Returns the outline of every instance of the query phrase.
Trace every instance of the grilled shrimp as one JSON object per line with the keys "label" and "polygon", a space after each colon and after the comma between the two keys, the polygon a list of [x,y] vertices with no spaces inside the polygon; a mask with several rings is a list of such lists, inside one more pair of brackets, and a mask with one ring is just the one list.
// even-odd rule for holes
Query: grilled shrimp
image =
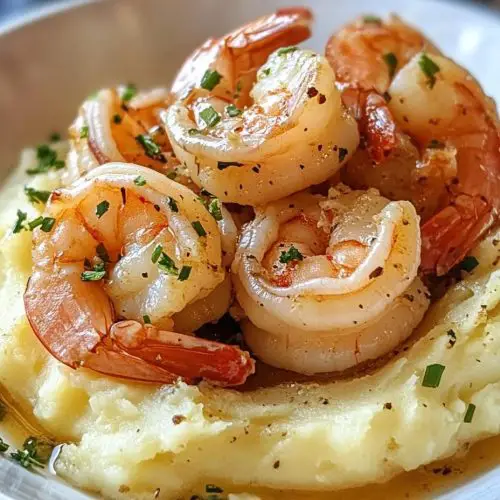
{"label": "grilled shrimp", "polygon": [[108,375],[159,383],[171,383],[180,378],[189,383],[202,379],[221,385],[240,385],[253,371],[254,365],[248,354],[235,347],[201,339],[188,334],[203,324],[220,318],[226,311],[231,300],[230,283],[221,263],[221,240],[215,220],[193,192],[153,170],[134,165],[112,163],[92,170],[70,187],[53,192],[44,216],[52,222],[48,231],[34,230],[33,271],[24,296],[26,313],[34,332],[49,352],[60,361],[73,368],[85,367]]}
{"label": "grilled shrimp", "polygon": [[358,133],[355,121],[345,110],[335,86],[334,75],[325,58],[308,51],[288,47],[273,53],[259,71],[251,95],[254,103],[234,116],[224,100],[208,94],[173,104],[163,115],[169,137],[176,156],[187,166],[194,181],[226,202],[253,205],[269,202],[323,181],[335,173],[354,151],[358,144]]}
{"label": "grilled shrimp", "polygon": [[303,192],[257,209],[255,220],[244,228],[232,269],[237,298],[247,317],[242,323],[245,340],[257,356],[271,365],[307,374],[343,370],[387,353],[409,335],[422,318],[429,304],[425,288],[417,275],[420,259],[419,219],[412,204],[406,201],[390,202],[373,189],[366,191],[353,191],[341,184],[329,191],[328,198]]}

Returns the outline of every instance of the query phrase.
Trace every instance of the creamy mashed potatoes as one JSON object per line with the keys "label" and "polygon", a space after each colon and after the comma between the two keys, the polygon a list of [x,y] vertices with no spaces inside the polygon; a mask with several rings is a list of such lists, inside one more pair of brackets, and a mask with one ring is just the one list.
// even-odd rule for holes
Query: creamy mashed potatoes
{"label": "creamy mashed potatoes", "polygon": [[[496,267],[500,248],[493,234],[473,252],[480,264],[469,277],[455,286],[430,311],[420,328],[421,339],[373,374],[351,380],[309,385],[295,383],[247,392],[216,388],[207,385],[162,387],[121,382],[83,370],[74,371],[56,361],[45,351],[31,330],[24,314],[22,296],[31,271],[31,233],[10,234],[18,208],[29,213],[29,218],[38,215],[36,206],[29,205],[21,186],[28,181],[39,189],[53,189],[59,181],[57,171],[27,179],[19,172],[2,194],[0,289],[2,316],[0,328],[0,381],[22,407],[31,408],[42,426],[57,439],[73,443],[64,446],[56,467],[59,474],[75,484],[113,498],[151,498],[159,487],[159,498],[186,498],[195,493],[202,494],[207,483],[222,486],[227,493],[233,489],[252,491],[253,486],[303,490],[337,489],[377,481],[384,481],[398,473],[455,453],[468,443],[500,432],[500,272]],[[437,363],[446,366],[438,388],[421,386],[426,366]],[[471,422],[463,422],[469,403],[477,406]],[[34,159],[33,152],[26,152],[21,170]]]}

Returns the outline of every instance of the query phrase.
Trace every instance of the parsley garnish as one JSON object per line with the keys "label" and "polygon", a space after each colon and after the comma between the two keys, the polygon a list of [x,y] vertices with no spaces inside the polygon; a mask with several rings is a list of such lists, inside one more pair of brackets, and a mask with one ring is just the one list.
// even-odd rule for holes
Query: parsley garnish
{"label": "parsley garnish", "polygon": [[470,403],[469,402],[464,418],[464,422],[466,423],[470,423],[472,420],[476,407],[474,404]]}
{"label": "parsley garnish", "polygon": [[289,263],[293,261],[302,261],[304,257],[303,256],[297,248],[296,249],[293,245],[286,251],[282,251],[279,260],[281,263],[285,264]]}
{"label": "parsley garnish", "polygon": [[222,215],[220,201],[216,198],[212,200],[211,200],[208,205],[208,210],[215,220],[218,221],[222,220]]}
{"label": "parsley garnish", "polygon": [[242,114],[242,110],[238,109],[234,104],[229,104],[231,105],[226,106],[226,113],[231,117],[236,117]]}
{"label": "parsley garnish", "polygon": [[101,201],[96,207],[96,214],[98,218],[101,218],[108,210],[110,205],[109,201],[105,200]]}
{"label": "parsley garnish", "polygon": [[134,180],[134,184],[138,186],[144,186],[146,183],[146,179],[145,181],[144,177],[139,175]]}
{"label": "parsley garnish", "polygon": [[163,162],[161,163],[166,163],[166,160],[159,146],[150,135],[144,134],[140,134],[135,137],[136,141],[142,146],[147,156],[151,158]]}
{"label": "parsley garnish", "polygon": [[177,275],[178,273],[178,269],[176,266],[174,261],[164,252],[162,252],[161,257],[158,261],[158,266],[160,269],[168,274],[173,275]]}
{"label": "parsley garnish", "polygon": [[222,77],[222,75],[215,70],[207,69],[203,76],[201,80],[201,84],[200,84],[202,88],[211,91],[217,85],[218,85]]}
{"label": "parsley garnish", "polygon": [[397,67],[398,62],[397,58],[394,53],[390,52],[383,55],[383,59],[387,65],[389,70],[389,76],[391,79],[394,75]]}
{"label": "parsley garnish", "polygon": [[143,315],[143,320],[145,324],[152,324],[151,320],[149,315],[145,314],[147,315]]}
{"label": "parsley garnish", "polygon": [[223,170],[229,167],[233,166],[240,167],[244,165],[243,163],[232,161],[225,162],[223,161],[219,161],[217,162],[218,168],[219,170]]}
{"label": "parsley garnish", "polygon": [[96,253],[99,258],[105,263],[110,262],[110,260],[109,255],[105,246],[103,243],[99,243],[96,248]]}
{"label": "parsley garnish", "polygon": [[194,221],[193,223],[192,221],[192,226],[200,237],[202,237],[206,236],[207,233],[206,232],[200,221]]}
{"label": "parsley garnish", "polygon": [[26,229],[24,224],[27,218],[27,213],[20,210],[17,210],[17,219],[13,229],[13,233],[15,234],[19,233],[24,229]]}
{"label": "parsley garnish", "polygon": [[88,137],[89,127],[87,126],[83,126],[80,131],[80,138],[83,139]]}
{"label": "parsley garnish", "polygon": [[363,22],[367,24],[373,23],[374,24],[382,24],[382,19],[376,16],[372,15],[367,15],[363,17]]}
{"label": "parsley garnish", "polygon": [[271,68],[265,68],[261,70],[262,74],[264,74],[264,76],[269,76],[270,72],[271,72]]}
{"label": "parsley garnish", "polygon": [[51,169],[58,170],[64,168],[66,162],[57,159],[57,152],[48,146],[47,144],[37,146],[37,152],[36,154],[38,162],[37,166],[26,171],[28,175],[34,175],[48,172]]}
{"label": "parsley garnish", "polygon": [[118,114],[114,114],[113,117],[113,123],[118,124],[120,124],[122,121],[122,117]]}
{"label": "parsley garnish", "polygon": [[34,466],[42,468],[48,462],[54,446],[51,442],[40,438],[30,437],[24,442],[22,450],[17,450],[10,454],[11,458],[18,462],[22,466],[27,469],[30,469]]}
{"label": "parsley garnish", "polygon": [[0,436],[0,453],[3,453],[9,449],[9,445],[3,441],[3,440]]}
{"label": "parsley garnish", "polygon": [[214,494],[212,493],[218,494],[223,493],[224,490],[221,488],[213,484],[207,484],[205,488],[206,492]]}
{"label": "parsley garnish", "polygon": [[436,83],[436,79],[435,75],[440,71],[440,67],[431,59],[424,53],[421,56],[418,62],[420,68],[427,78],[427,84],[430,89],[432,89]]}
{"label": "parsley garnish", "polygon": [[34,204],[39,203],[46,203],[51,195],[51,191],[38,190],[34,188],[28,186],[24,186],[24,192],[28,198],[29,201]]}
{"label": "parsley garnish", "polygon": [[201,133],[202,132],[198,129],[194,128],[190,128],[188,131],[188,134],[191,136],[197,135]]}
{"label": "parsley garnish", "polygon": [[103,262],[94,265],[92,269],[83,271],[81,274],[81,281],[98,281],[104,278],[106,274],[105,265]]}
{"label": "parsley garnish", "polygon": [[49,140],[51,142],[57,142],[61,140],[61,136],[60,133],[56,132],[54,132],[50,135]]}
{"label": "parsley garnish", "polygon": [[290,46],[288,47],[284,47],[279,49],[277,53],[278,56],[281,56],[295,51],[298,50],[298,47],[294,46]]}
{"label": "parsley garnish", "polygon": [[460,269],[470,273],[474,269],[479,265],[479,261],[473,256],[466,256],[461,262],[459,265]]}
{"label": "parsley garnish", "polygon": [[203,121],[205,122],[208,127],[214,127],[221,119],[220,115],[217,112],[211,105],[200,112],[200,116]]}
{"label": "parsley garnish", "polygon": [[178,279],[180,281],[184,281],[188,279],[190,275],[192,267],[190,266],[183,266],[179,274]]}
{"label": "parsley garnish", "polygon": [[341,147],[340,147],[338,151],[339,157],[339,162],[343,162],[345,158],[348,154],[348,149]]}
{"label": "parsley garnish", "polygon": [[50,232],[52,229],[55,223],[55,218],[48,217],[44,217],[40,229],[45,232]]}
{"label": "parsley garnish", "polygon": [[456,342],[456,335],[453,329],[451,329],[447,331],[447,336],[448,334],[449,339],[448,343],[450,348],[454,346]]}
{"label": "parsley garnish", "polygon": [[173,172],[170,172],[166,174],[167,178],[171,179],[169,180],[175,180],[177,177],[177,173],[175,171],[171,171]]}
{"label": "parsley garnish", "polygon": [[162,245],[157,245],[153,251],[151,258],[152,262],[155,263],[157,262],[160,257],[162,253],[163,248]]}
{"label": "parsley garnish", "polygon": [[136,94],[137,93],[137,89],[135,85],[133,84],[128,84],[123,91],[122,96],[122,100],[123,102],[127,102],[131,100]]}
{"label": "parsley garnish", "polygon": [[437,388],[440,384],[441,378],[443,373],[445,369],[445,366],[438,364],[427,365],[425,372],[422,382],[422,386],[432,388]]}
{"label": "parsley garnish", "polygon": [[172,212],[179,212],[178,206],[176,201],[175,199],[171,197],[167,197],[167,203],[169,207]]}

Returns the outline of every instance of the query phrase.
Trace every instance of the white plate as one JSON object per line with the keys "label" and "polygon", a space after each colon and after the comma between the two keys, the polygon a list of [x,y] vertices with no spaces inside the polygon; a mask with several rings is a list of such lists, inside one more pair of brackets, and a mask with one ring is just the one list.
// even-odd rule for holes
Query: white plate
{"label": "white plate", "polygon": [[[104,2],[78,2],[70,8],[67,4],[43,10],[0,27],[0,149],[1,153],[0,174],[2,179],[17,162],[18,151],[24,146],[42,141],[54,130],[64,130],[72,119],[81,100],[97,88],[115,83],[132,81],[142,87],[168,83],[184,57],[197,45],[210,36],[222,34],[255,17],[290,4],[307,4],[313,9],[316,19],[313,38],[306,45],[321,52],[328,35],[337,27],[361,13],[384,14],[393,10],[420,28],[449,55],[465,66],[480,80],[487,92],[500,102],[500,63],[497,56],[500,45],[500,15],[461,3],[407,0],[280,0],[192,0],[157,0],[112,0]],[[58,482],[25,471],[8,461],[0,459],[0,498],[31,499],[76,499],[88,498]],[[441,497],[446,498],[500,499],[500,467]]]}

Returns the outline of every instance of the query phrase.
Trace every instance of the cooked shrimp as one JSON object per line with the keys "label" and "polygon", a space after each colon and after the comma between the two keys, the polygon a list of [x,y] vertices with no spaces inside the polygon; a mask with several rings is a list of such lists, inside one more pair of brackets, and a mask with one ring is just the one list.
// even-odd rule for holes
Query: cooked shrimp
{"label": "cooked shrimp", "polygon": [[[222,316],[230,304],[229,281],[221,264],[221,240],[216,222],[196,196],[185,187],[152,170],[135,165],[113,163],[93,170],[69,188],[53,192],[46,209],[46,216],[53,222],[50,231],[35,230],[33,252],[34,268],[24,298],[26,312],[34,332],[52,355],[72,368],[84,367],[109,375],[160,383],[171,383],[179,377],[190,383],[202,379],[221,385],[241,384],[253,371],[253,362],[246,353],[235,347],[199,339],[186,333]],[[187,309],[197,308],[197,316],[185,319]]]}
{"label": "cooked shrimp", "polygon": [[387,353],[408,336],[421,319],[429,304],[425,288],[417,275],[420,258],[420,238],[418,217],[411,203],[404,201],[390,202],[373,189],[366,191],[352,191],[343,184],[330,190],[328,198],[306,193],[301,193],[256,210],[256,219],[244,228],[232,270],[238,302],[248,317],[242,324],[245,340],[256,355],[269,364],[306,374],[343,370]]}
{"label": "cooked shrimp", "polygon": [[252,90],[253,105],[233,115],[225,100],[213,96],[208,92],[174,104],[162,114],[172,146],[177,157],[187,166],[194,181],[225,202],[235,202],[240,204],[257,205],[274,200],[323,181],[335,173],[354,151],[358,144],[358,133],[355,121],[345,110],[335,85],[333,72],[325,58],[306,50],[287,48],[273,53],[259,71],[257,81]]}
{"label": "cooked shrimp", "polygon": [[213,91],[213,95],[231,102],[238,108],[251,104],[250,91],[255,82],[257,71],[264,64],[271,53],[280,47],[294,45],[309,38],[312,21],[312,13],[308,9],[301,7],[278,9],[276,13],[259,18],[249,23],[221,38],[208,40],[188,57],[175,78],[171,88],[172,99],[185,98],[195,88],[200,88],[204,76],[207,70],[212,70],[222,78]]}

